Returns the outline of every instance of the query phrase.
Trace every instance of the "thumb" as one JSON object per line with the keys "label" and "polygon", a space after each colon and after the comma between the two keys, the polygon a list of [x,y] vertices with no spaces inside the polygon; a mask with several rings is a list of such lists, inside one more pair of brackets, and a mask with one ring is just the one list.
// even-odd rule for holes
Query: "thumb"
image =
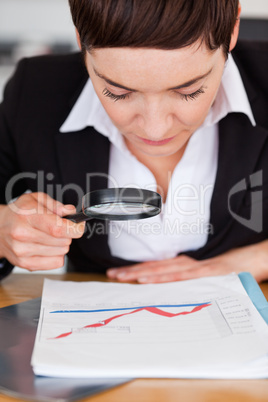
{"label": "thumb", "polygon": [[42,192],[37,192],[39,193],[32,193],[33,198],[35,198],[39,205],[41,205],[48,211],[61,217],[65,215],[74,213],[77,211],[76,210],[75,206],[69,204],[65,205],[59,201],[56,200],[51,197],[47,194]]}
{"label": "thumb", "polygon": [[70,214],[74,214],[76,213],[76,209],[74,205],[68,204],[66,204],[66,205],[59,202],[58,201],[57,208],[57,212],[56,212],[59,216],[63,217]]}

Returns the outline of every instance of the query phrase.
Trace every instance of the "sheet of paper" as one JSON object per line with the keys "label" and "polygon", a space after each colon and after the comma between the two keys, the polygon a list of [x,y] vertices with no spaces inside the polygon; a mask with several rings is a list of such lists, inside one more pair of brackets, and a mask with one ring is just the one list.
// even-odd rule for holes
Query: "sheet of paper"
{"label": "sheet of paper", "polygon": [[181,282],[162,284],[142,285],[94,282],[68,282],[45,280],[40,317],[32,360],[34,372],[39,375],[77,377],[126,377],[211,378],[268,378],[268,327],[255,308],[235,273],[227,276],[203,278]]}

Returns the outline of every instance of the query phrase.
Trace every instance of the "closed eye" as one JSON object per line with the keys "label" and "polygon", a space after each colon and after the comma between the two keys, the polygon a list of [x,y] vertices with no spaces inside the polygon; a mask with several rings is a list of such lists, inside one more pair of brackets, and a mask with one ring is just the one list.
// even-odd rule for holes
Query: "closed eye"
{"label": "closed eye", "polygon": [[[205,93],[204,87],[201,87],[201,88],[194,92],[190,94],[183,94],[176,91],[174,92],[177,94],[184,100],[188,101],[189,100],[193,100],[197,99],[200,95]],[[117,95],[113,93],[106,88],[102,91],[103,95],[110,98],[115,101],[124,100],[129,97],[130,93],[123,94],[119,95]]]}
{"label": "closed eye", "polygon": [[187,101],[190,100],[194,100],[200,96],[200,95],[205,93],[204,87],[201,87],[201,88],[194,92],[190,94],[183,94],[176,91],[176,93],[180,95],[182,99]]}
{"label": "closed eye", "polygon": [[110,91],[106,88],[102,91],[103,95],[110,98],[114,100],[115,102],[119,100],[123,100],[127,98],[130,94],[129,93],[118,95],[115,94]]}

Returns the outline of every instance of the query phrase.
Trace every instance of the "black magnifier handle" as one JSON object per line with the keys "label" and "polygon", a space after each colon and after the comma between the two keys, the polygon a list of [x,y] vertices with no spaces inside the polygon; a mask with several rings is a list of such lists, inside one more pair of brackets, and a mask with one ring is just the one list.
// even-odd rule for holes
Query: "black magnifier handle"
{"label": "black magnifier handle", "polygon": [[73,222],[78,223],[83,222],[87,220],[91,219],[91,217],[87,216],[82,212],[78,212],[80,213],[70,214],[62,217],[65,219],[71,220]]}

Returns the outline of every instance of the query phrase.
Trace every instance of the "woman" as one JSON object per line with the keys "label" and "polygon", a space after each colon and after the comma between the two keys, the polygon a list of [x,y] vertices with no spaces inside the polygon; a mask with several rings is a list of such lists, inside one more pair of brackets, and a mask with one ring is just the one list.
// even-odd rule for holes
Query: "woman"
{"label": "woman", "polygon": [[[267,52],[266,44],[240,45],[235,52],[239,29],[240,6],[237,0],[199,0],[141,1],[69,0],[72,15],[86,70],[78,55],[38,58],[22,62],[7,88],[1,111],[1,145],[2,165],[0,173],[4,205],[7,200],[4,192],[14,175],[22,172],[23,178],[15,181],[12,195],[21,196],[10,206],[2,205],[0,212],[0,256],[4,258],[2,272],[9,272],[13,264],[30,270],[55,268],[63,264],[64,255],[68,253],[70,270],[107,272],[108,276],[122,281],[135,280],[141,283],[179,280],[231,272],[250,271],[259,281],[268,278],[267,257],[268,253],[266,188],[259,188],[267,179],[267,80],[264,68]],[[157,190],[164,199],[163,214],[141,225],[138,221],[127,224],[112,223],[109,228],[94,220],[85,229],[60,218],[75,208],[61,203],[77,205],[80,193],[107,186],[136,186]],[[258,186],[259,203],[252,203],[251,188]],[[40,191],[40,176],[34,177],[37,171],[43,173]],[[252,87],[259,92],[256,100],[252,94]],[[33,194],[20,195],[29,188]]]}

